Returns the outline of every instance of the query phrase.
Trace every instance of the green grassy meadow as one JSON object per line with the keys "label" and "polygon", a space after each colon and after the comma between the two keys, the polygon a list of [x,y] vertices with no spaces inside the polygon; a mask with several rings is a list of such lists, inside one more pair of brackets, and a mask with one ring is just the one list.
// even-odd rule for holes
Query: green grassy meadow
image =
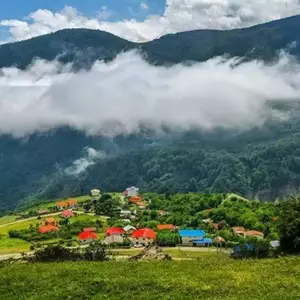
{"label": "green grassy meadow", "polygon": [[[23,211],[22,211],[23,213],[27,212],[31,210],[36,210],[47,209],[51,207],[56,206],[56,203],[61,201],[65,201],[67,199],[63,198],[57,198],[59,199],[51,200],[46,200],[38,204],[35,204],[28,207]],[[84,196],[74,197],[70,197],[75,200],[79,203],[84,202],[92,198],[88,195],[82,195]]]}
{"label": "green grassy meadow", "polygon": [[[14,224],[7,224],[14,221],[15,217],[11,217],[5,217],[1,218],[2,222],[0,229],[0,255],[3,254],[16,253],[25,252],[30,250],[30,243],[26,241],[20,240],[22,239],[10,238],[8,236],[8,232],[11,230],[17,230],[28,229],[31,225],[35,227],[37,224],[41,224],[44,218],[43,216],[40,220],[38,219],[25,220]],[[70,218],[70,222],[81,221],[89,221],[102,220],[104,227],[107,222],[106,218],[99,216],[94,216],[83,214],[84,215],[79,215],[73,218]],[[60,220],[60,216],[51,216],[58,221]],[[102,237],[105,235],[100,233],[98,237]],[[54,242],[54,240],[49,240],[48,242],[50,243]],[[44,241],[41,243],[45,244],[48,241]],[[72,238],[77,239],[77,235]]]}
{"label": "green grassy meadow", "polygon": [[2,216],[4,217],[0,217],[0,225],[4,225],[8,223],[14,222],[16,220],[17,216]]}
{"label": "green grassy meadow", "polygon": [[200,257],[196,260],[190,261],[146,262],[113,261],[109,262],[85,262],[22,264],[7,266],[0,269],[1,279],[0,292],[2,300],[43,299],[59,300],[64,299],[106,299],[115,300],[119,299],[146,300],[157,299],[155,300],[170,299],[174,300],[195,299],[218,300],[294,300],[299,299],[300,291],[300,257],[292,257],[276,259],[258,260],[245,260],[237,261],[221,255],[211,254]]}

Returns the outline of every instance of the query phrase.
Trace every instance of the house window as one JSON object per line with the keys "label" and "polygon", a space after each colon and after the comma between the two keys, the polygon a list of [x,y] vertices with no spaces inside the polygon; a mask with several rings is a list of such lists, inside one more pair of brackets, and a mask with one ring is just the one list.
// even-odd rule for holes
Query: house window
{"label": "house window", "polygon": [[137,245],[140,243],[137,241],[136,244]]}

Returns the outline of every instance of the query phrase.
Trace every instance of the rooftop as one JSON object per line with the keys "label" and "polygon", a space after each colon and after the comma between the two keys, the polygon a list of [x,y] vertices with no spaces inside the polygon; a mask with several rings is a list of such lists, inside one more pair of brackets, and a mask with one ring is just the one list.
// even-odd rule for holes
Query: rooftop
{"label": "rooftop", "polygon": [[156,238],[156,234],[152,229],[144,228],[142,229],[138,229],[133,232],[131,237],[134,238],[143,238],[154,239]]}
{"label": "rooftop", "polygon": [[204,230],[184,229],[186,230],[179,230],[179,235],[182,237],[204,237],[206,234]]}

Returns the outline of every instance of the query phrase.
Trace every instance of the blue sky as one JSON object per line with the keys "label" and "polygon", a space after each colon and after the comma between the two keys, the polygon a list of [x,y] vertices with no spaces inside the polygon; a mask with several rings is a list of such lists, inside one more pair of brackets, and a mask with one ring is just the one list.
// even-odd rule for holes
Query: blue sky
{"label": "blue sky", "polygon": [[[113,12],[110,18],[112,20],[117,20],[127,18],[135,18],[140,20],[145,18],[148,14],[160,14],[164,11],[166,0],[89,0],[15,0],[0,0],[0,20],[7,19],[21,19],[37,9],[48,9],[54,11],[58,11],[64,8],[66,5],[74,7],[87,16],[95,16],[100,11],[102,6],[107,6],[108,9]],[[146,2],[149,8],[148,10],[144,10],[140,9],[141,2]]]}

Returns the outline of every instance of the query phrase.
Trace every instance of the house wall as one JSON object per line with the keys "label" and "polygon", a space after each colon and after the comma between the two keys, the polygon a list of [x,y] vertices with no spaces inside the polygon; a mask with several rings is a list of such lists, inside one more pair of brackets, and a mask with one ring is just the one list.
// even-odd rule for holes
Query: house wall
{"label": "house wall", "polygon": [[122,236],[118,235],[113,235],[111,236],[107,236],[103,241],[103,243],[108,244],[106,245],[116,243],[122,244],[124,242],[124,238]]}
{"label": "house wall", "polygon": [[95,240],[90,238],[85,240],[80,240],[80,243],[83,244],[88,244],[94,241]]}
{"label": "house wall", "polygon": [[181,237],[182,243],[182,244],[189,245],[193,245],[193,240],[196,239],[201,239],[204,237],[194,236],[190,236],[188,237]]}
{"label": "house wall", "polygon": [[136,197],[138,194],[139,193],[135,190],[131,190],[127,191],[127,196],[130,197]]}
{"label": "house wall", "polygon": [[132,239],[132,244],[135,245],[137,245],[148,246],[148,245],[153,243],[153,239],[143,238],[132,238],[131,241]]}

